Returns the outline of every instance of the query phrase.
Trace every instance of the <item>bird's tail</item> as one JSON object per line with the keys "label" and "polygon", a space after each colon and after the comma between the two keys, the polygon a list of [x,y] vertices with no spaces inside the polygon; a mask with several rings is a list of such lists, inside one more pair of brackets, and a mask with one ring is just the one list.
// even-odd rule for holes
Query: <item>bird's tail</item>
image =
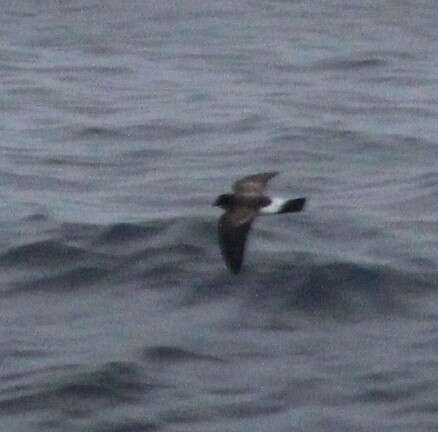
{"label": "bird's tail", "polygon": [[286,201],[281,207],[278,211],[278,213],[290,213],[299,212],[303,210],[306,202],[306,198],[299,198],[297,199],[291,199]]}

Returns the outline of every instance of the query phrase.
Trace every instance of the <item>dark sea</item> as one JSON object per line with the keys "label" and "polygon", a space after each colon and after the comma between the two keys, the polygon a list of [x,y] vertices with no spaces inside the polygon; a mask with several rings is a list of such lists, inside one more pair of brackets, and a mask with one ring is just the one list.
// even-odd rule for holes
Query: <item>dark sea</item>
{"label": "dark sea", "polygon": [[[330,1],[258,0],[2,1],[0,13],[0,432],[306,432],[438,432],[438,8],[435,0],[336,0]],[[226,269],[217,243],[217,220],[221,212],[211,204],[241,176],[272,170],[282,173],[269,184],[273,195],[309,198],[305,212],[258,219],[252,229],[242,272],[235,276]]]}

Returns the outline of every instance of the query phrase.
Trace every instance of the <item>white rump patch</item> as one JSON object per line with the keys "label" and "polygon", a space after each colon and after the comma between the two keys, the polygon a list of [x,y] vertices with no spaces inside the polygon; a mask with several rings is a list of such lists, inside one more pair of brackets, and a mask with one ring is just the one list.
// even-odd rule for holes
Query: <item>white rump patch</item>
{"label": "white rump patch", "polygon": [[284,204],[289,200],[283,198],[277,197],[270,197],[270,198],[272,202],[267,206],[260,209],[260,214],[263,215],[275,214],[279,212]]}

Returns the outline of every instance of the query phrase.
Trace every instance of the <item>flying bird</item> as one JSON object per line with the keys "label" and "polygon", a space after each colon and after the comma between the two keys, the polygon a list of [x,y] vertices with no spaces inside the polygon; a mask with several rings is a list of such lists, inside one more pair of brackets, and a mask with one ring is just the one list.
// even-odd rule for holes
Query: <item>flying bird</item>
{"label": "flying bird", "polygon": [[233,193],[220,194],[213,205],[221,208],[225,210],[218,222],[218,233],[221,252],[227,266],[231,272],[236,273],[240,271],[243,260],[246,240],[252,223],[256,216],[261,215],[289,213],[299,212],[303,210],[307,198],[289,199],[285,199],[274,197],[270,197],[264,194],[267,183],[279,172],[266,172],[245,177],[237,181],[233,185]]}

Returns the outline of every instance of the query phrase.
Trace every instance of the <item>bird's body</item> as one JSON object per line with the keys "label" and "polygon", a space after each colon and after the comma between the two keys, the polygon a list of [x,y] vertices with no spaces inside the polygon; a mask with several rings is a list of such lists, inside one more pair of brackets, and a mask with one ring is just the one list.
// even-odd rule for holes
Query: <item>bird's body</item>
{"label": "bird's body", "polygon": [[219,241],[222,254],[229,269],[234,273],[238,273],[242,265],[246,241],[251,224],[257,215],[261,214],[274,214],[298,212],[304,208],[306,198],[293,199],[271,198],[263,193],[269,180],[278,174],[277,172],[267,172],[245,177],[235,182],[233,186],[233,194],[223,194],[218,197],[214,205],[222,208],[226,211],[219,219],[218,227]]}

